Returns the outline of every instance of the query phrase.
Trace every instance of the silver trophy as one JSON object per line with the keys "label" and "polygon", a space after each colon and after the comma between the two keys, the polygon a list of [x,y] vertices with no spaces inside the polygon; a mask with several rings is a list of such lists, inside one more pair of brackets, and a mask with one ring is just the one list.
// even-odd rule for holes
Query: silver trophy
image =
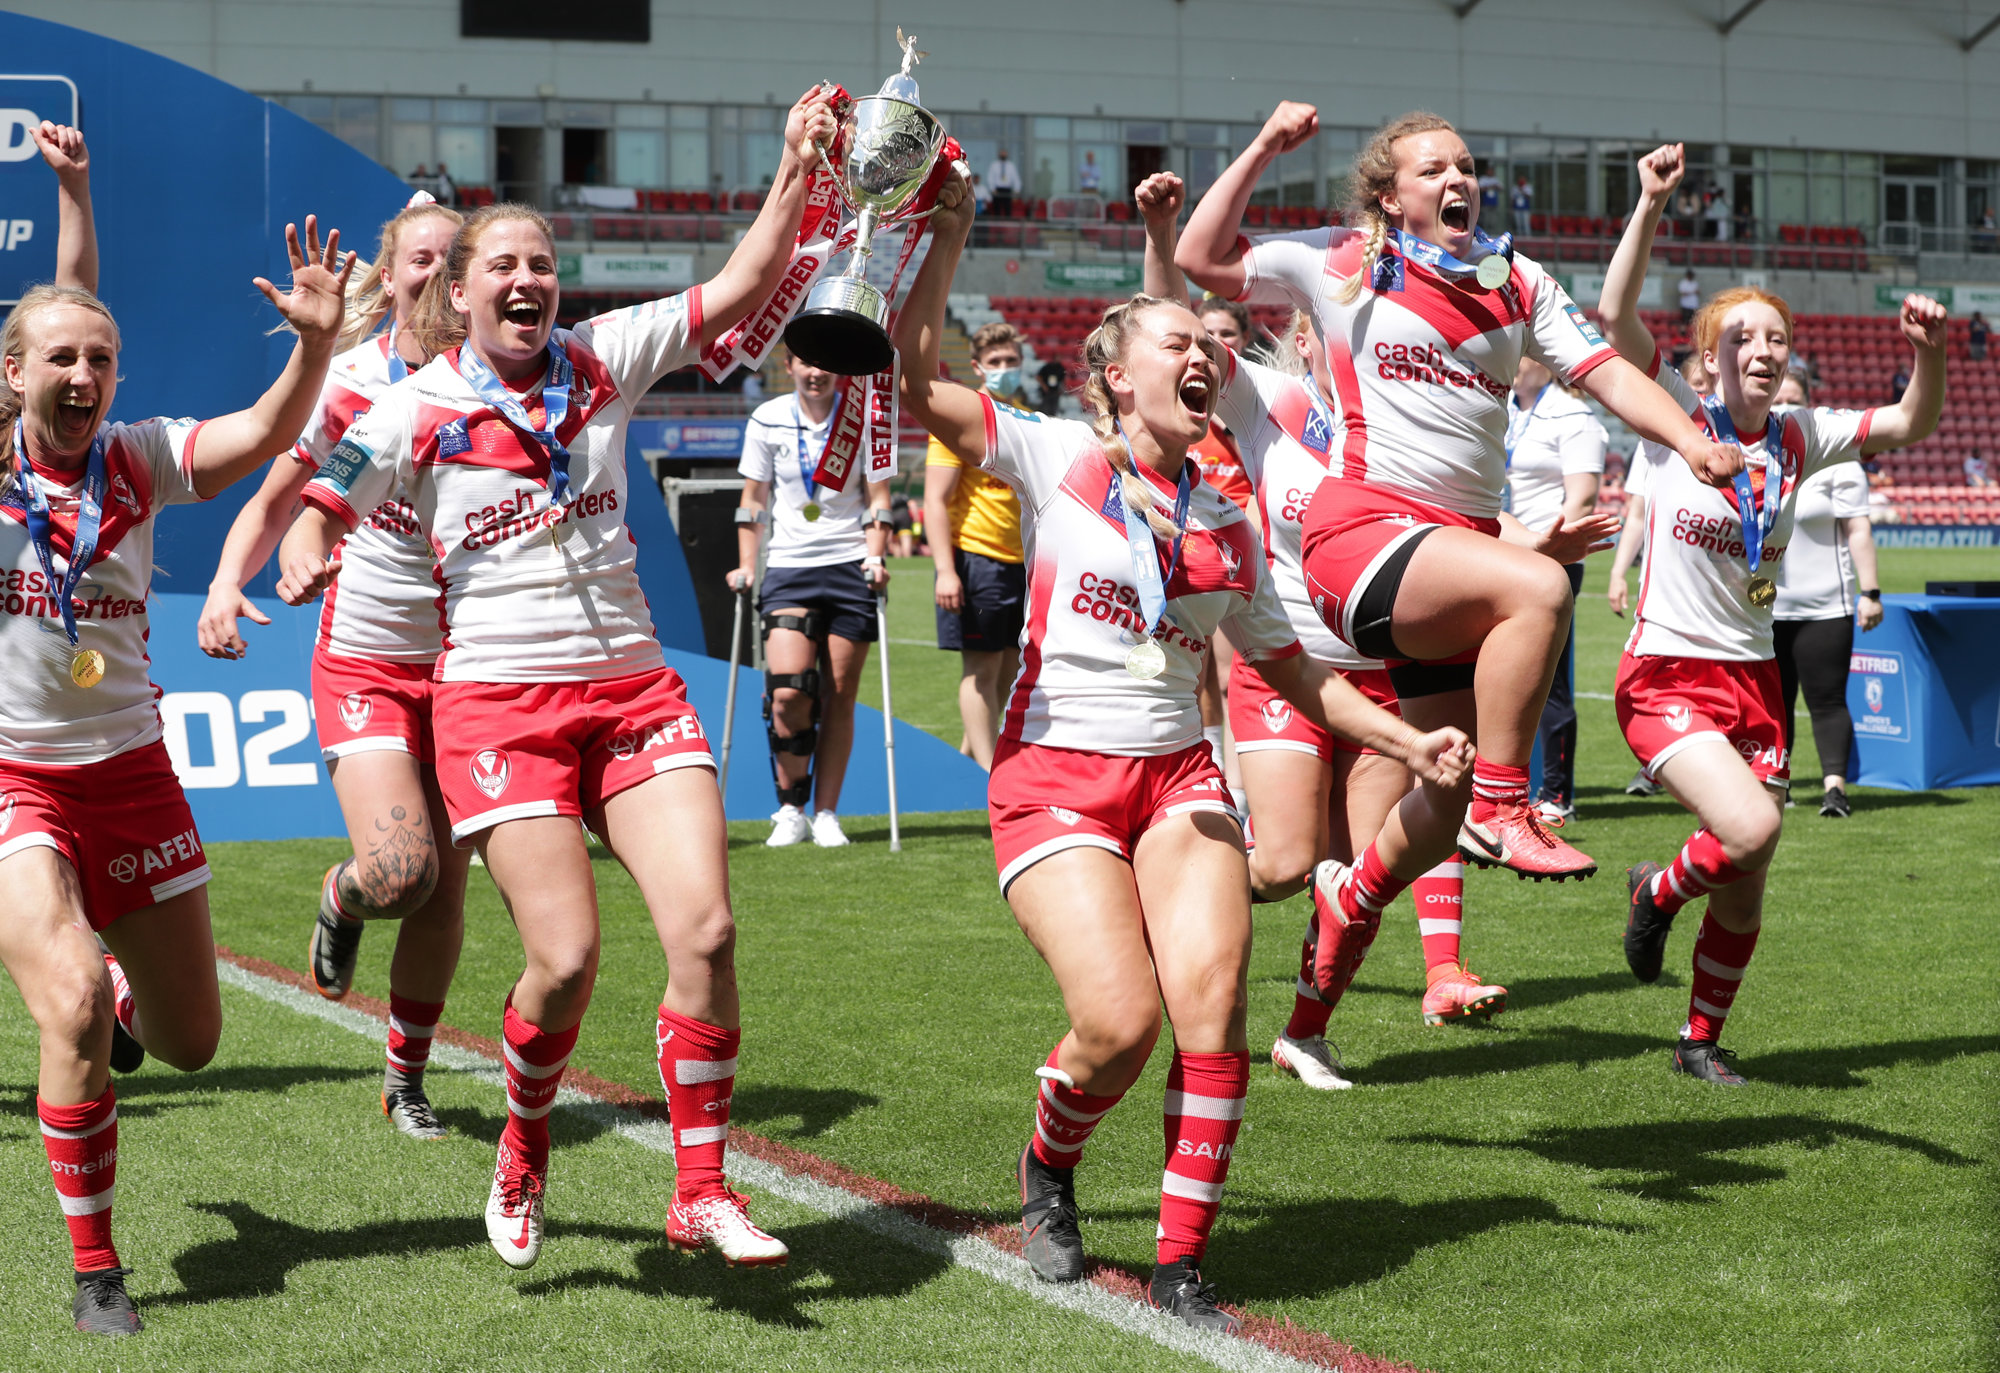
{"label": "silver trophy", "polygon": [[841,375],[871,375],[887,368],[895,355],[886,328],[889,305],[882,293],[864,278],[874,235],[881,228],[911,217],[911,205],[930,175],[946,136],[938,119],[922,107],[912,69],[922,55],[899,28],[897,36],[903,54],[901,72],[886,79],[877,95],[855,99],[833,143],[838,165],[822,150],[821,157],[840,197],[857,215],[857,238],[845,273],[817,282],[784,334],[790,350],[809,364]]}

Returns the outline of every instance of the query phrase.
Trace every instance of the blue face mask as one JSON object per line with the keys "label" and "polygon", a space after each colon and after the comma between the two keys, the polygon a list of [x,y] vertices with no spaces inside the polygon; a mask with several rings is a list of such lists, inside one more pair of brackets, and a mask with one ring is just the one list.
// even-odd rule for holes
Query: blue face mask
{"label": "blue face mask", "polygon": [[1022,374],[1019,365],[1008,367],[984,369],[984,378],[988,392],[995,395],[1004,396],[1016,394],[1021,390]]}

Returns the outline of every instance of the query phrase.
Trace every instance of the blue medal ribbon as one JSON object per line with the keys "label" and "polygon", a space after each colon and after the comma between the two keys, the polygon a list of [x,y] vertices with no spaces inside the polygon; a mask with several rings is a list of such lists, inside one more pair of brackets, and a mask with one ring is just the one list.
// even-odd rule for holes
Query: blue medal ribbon
{"label": "blue medal ribbon", "polygon": [[16,476],[19,495],[5,501],[9,506],[18,503],[24,514],[27,531],[51,592],[60,587],[59,608],[64,630],[72,647],[80,643],[71,596],[95,555],[101,531],[103,499],[106,488],[106,447],[104,430],[101,426],[90,448],[79,505],[75,535],[64,576],[58,581],[53,568],[52,511],[38,484],[26,450],[22,419],[16,418],[13,433],[14,452],[19,465]]}
{"label": "blue medal ribbon", "polygon": [[562,506],[568,494],[570,453],[556,436],[567,417],[573,374],[567,353],[553,333],[547,345],[550,356],[549,371],[542,390],[546,429],[536,428],[520,401],[468,345],[460,349],[457,370],[483,402],[517,430],[539,442],[546,449],[550,464],[549,489],[552,509]]}
{"label": "blue medal ribbon", "polygon": [[1111,497],[1122,516],[1148,640],[1154,636],[1164,621],[1167,601],[1166,588],[1180,565],[1192,492],[1190,476],[1193,464],[1184,462],[1179,478],[1173,518],[1177,531],[1171,546],[1171,555],[1166,574],[1162,578],[1155,538],[1149,521],[1124,502],[1123,476],[1116,466],[1111,467]]}
{"label": "blue medal ribbon", "polygon": [[[1768,419],[1765,440],[1765,480],[1761,515],[1747,468],[1733,477],[1733,485],[1749,568],[1754,572],[1759,568],[1764,541],[1774,528],[1782,506],[1783,461],[1782,450],[1783,423]],[[1712,429],[1719,441],[1743,447],[1742,442],[1724,403],[1711,395],[1701,399]]]}
{"label": "blue medal ribbon", "polygon": [[[1389,230],[1399,255],[1417,261],[1438,274],[1454,281],[1476,276],[1481,261],[1497,254],[1511,263],[1514,252],[1511,233],[1504,233],[1496,239],[1475,226],[1473,236],[1475,245],[1481,250],[1470,263],[1461,260],[1441,247],[1397,229]],[[1376,264],[1374,289],[1379,292],[1401,290],[1403,286],[1403,268],[1398,257],[1382,256]]]}
{"label": "blue medal ribbon", "polygon": [[409,370],[406,361],[401,357],[396,345],[397,335],[397,326],[392,318],[389,330],[387,344],[387,360],[388,372],[391,384],[399,383],[407,377]]}

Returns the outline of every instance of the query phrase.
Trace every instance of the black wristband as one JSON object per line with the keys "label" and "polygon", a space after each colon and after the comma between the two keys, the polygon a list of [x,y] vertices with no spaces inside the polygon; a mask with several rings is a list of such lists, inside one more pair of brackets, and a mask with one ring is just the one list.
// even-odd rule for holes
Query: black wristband
{"label": "black wristband", "polygon": [[1878,589],[1863,589],[1857,592],[1859,597],[1880,601],[1883,593]]}

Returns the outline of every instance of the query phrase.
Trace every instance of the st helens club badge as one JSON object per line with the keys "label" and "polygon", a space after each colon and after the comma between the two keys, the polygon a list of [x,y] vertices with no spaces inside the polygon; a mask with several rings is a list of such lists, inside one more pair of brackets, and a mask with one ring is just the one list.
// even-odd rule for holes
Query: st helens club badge
{"label": "st helens club badge", "polygon": [[509,757],[504,749],[483,749],[474,754],[469,766],[472,782],[491,800],[497,800],[509,784],[511,773]]}

